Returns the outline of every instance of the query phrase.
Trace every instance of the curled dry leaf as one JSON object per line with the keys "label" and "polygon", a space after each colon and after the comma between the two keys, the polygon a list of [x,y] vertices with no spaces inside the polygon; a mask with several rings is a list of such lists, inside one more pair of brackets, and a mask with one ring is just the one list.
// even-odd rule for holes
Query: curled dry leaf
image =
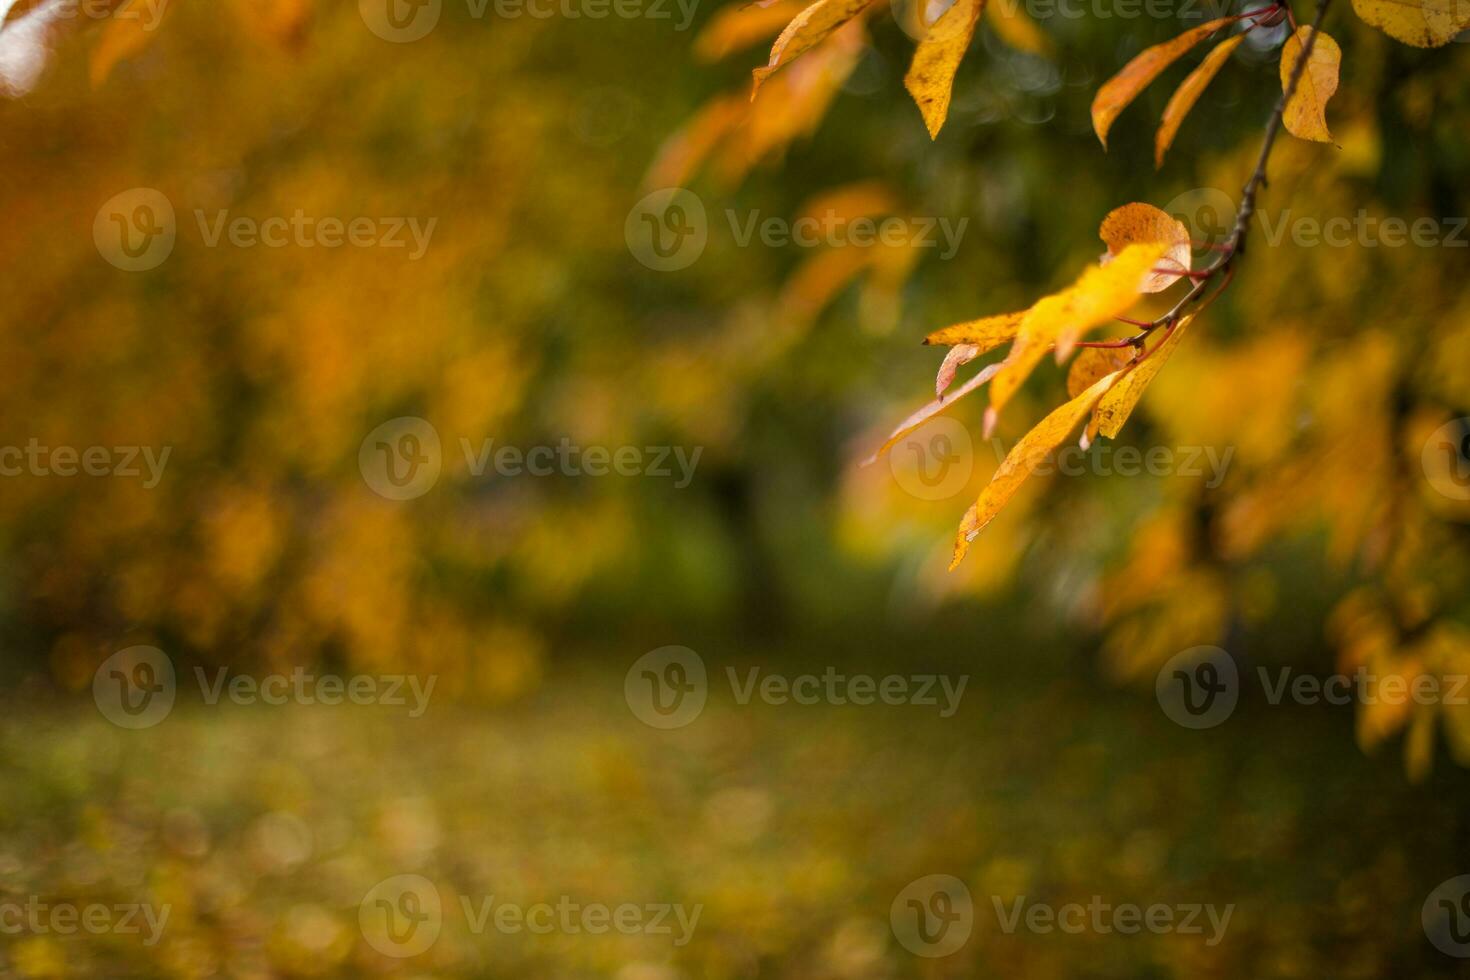
{"label": "curled dry leaf", "polygon": [[[1312,45],[1307,65],[1285,108],[1282,121],[1286,131],[1299,138],[1322,142],[1333,142],[1325,118],[1326,103],[1337,90],[1341,52],[1336,42],[1324,32],[1319,31]],[[1312,33],[1312,27],[1303,26],[1285,42],[1280,61],[1280,75],[1284,93],[1289,87],[1292,76]]]}
{"label": "curled dry leaf", "polygon": [[1470,5],[1461,0],[1353,0],[1353,7],[1361,19],[1399,41],[1416,47],[1431,48],[1445,45],[1470,26]]}
{"label": "curled dry leaf", "polygon": [[1191,236],[1188,227],[1162,210],[1149,204],[1135,202],[1120,207],[1109,213],[1100,225],[1099,234],[1108,249],[1104,264],[1128,246],[1135,244],[1163,244],[1168,248],[1156,264],[1160,270],[1179,270],[1177,275],[1167,271],[1152,271],[1147,274],[1140,289],[1144,292],[1160,292],[1175,283],[1191,269],[1192,253]]}
{"label": "curled dry leaf", "polygon": [[1084,391],[1048,415],[1012,448],[976,501],[965,514],[957,533],[950,569],[956,568],[966,553],[970,543],[994,518],[1041,462],[1069,435],[1119,378],[1119,373],[1115,372],[1100,378]]}
{"label": "curled dry leaf", "polygon": [[938,371],[935,384],[936,397],[942,400],[945,391],[953,381],[959,367],[973,360],[983,353],[978,345],[966,344],[958,344],[949,350]]}
{"label": "curled dry leaf", "polygon": [[992,378],[999,369],[1000,364],[990,364],[954,391],[948,399],[936,399],[928,403],[903,420],[877,450],[859,465],[866,466],[872,464],[885,452],[905,436],[939,413],[952,406],[966,395],[980,387]]}
{"label": "curled dry leaf", "polygon": [[1170,40],[1146,49],[1128,63],[1123,69],[1100,88],[1093,101],[1091,111],[1094,130],[1106,149],[1108,130],[1122,110],[1167,67],[1202,40],[1222,27],[1234,22],[1235,18],[1223,18],[1210,21],[1185,32]]}
{"label": "curled dry leaf", "polygon": [[954,76],[971,42],[985,0],[956,0],[927,30],[915,51],[910,67],[904,79],[905,87],[920,109],[932,140],[937,136],[946,119],[951,99]]}
{"label": "curled dry leaf", "polygon": [[1162,167],[1163,160],[1181,124],[1195,105],[1205,89],[1234,51],[1244,40],[1246,35],[1242,33],[1226,39],[1215,46],[1204,60],[1185,78],[1166,105],[1155,140],[1155,158],[1156,168]]}
{"label": "curled dry leaf", "polygon": [[752,101],[766,79],[784,65],[790,62],[825,39],[872,4],[874,0],[818,0],[795,17],[779,35],[773,45],[767,66],[753,70],[754,84],[751,96]]}
{"label": "curled dry leaf", "polygon": [[984,15],[989,25],[1003,42],[1011,47],[1024,52],[1042,57],[1049,57],[1053,49],[1050,42],[1018,0],[995,0],[986,4]]}

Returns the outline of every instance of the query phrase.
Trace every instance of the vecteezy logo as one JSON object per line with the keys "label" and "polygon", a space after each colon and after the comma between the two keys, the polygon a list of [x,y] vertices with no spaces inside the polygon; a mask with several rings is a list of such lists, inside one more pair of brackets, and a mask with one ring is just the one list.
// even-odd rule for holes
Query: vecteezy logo
{"label": "vecteezy logo", "polygon": [[936,958],[951,955],[966,944],[973,928],[973,905],[969,891],[962,881],[952,875],[934,874],[912,881],[893,900],[890,910],[890,923],[895,936],[904,948],[921,957]]}
{"label": "vecteezy logo", "polygon": [[381,39],[395,43],[409,43],[422,39],[437,25],[442,11],[442,0],[359,0],[359,13],[366,26]]}
{"label": "vecteezy logo", "polygon": [[133,646],[117,652],[102,663],[94,675],[92,688],[94,701],[102,715],[119,727],[131,729],[145,729],[158,724],[171,712],[176,696],[176,679],[173,664],[164,652],[152,646]]}
{"label": "vecteezy logo", "polygon": [[698,259],[705,249],[708,238],[708,224],[705,210],[701,200],[690,191],[675,186],[654,191],[636,203],[625,220],[625,238],[631,254],[642,264],[657,271],[673,271],[686,268]]}
{"label": "vecteezy logo", "polygon": [[430,422],[418,417],[399,417],[379,425],[363,441],[359,450],[359,467],[366,484],[379,495],[392,500],[407,500],[421,496],[434,486],[440,474],[442,456],[439,435]]}
{"label": "vecteezy logo", "polygon": [[1233,231],[1237,207],[1235,201],[1225,192],[1216,188],[1195,188],[1177,196],[1164,206],[1164,211],[1184,224],[1189,230],[1195,248],[1200,248],[1223,244]]}
{"label": "vecteezy logo", "polygon": [[380,881],[364,896],[359,908],[359,924],[364,939],[377,951],[387,956],[401,958],[416,956],[428,950],[438,939],[443,921],[441,898],[436,887],[428,878],[414,874],[402,874]]}
{"label": "vecteezy logo", "polygon": [[1421,922],[1426,935],[1432,944],[1443,953],[1458,958],[1470,958],[1470,874],[1449,878],[1437,886],[1426,899],[1421,910]]}
{"label": "vecteezy logo", "polygon": [[893,446],[888,455],[890,471],[901,488],[914,497],[931,501],[949,499],[968,486],[974,463],[973,443],[968,429],[955,418],[941,416],[930,420]]}
{"label": "vecteezy logo", "polygon": [[1444,497],[1457,500],[1470,500],[1470,416],[1445,423],[1432,434],[1423,447],[1421,459],[1423,470],[1431,486]]}
{"label": "vecteezy logo", "polygon": [[100,255],[114,267],[130,272],[147,271],[161,265],[173,251],[177,236],[175,213],[170,201],[160,191],[144,187],[122,192],[105,202],[97,213],[93,227],[94,241]]}
{"label": "vecteezy logo", "polygon": [[1156,697],[1165,714],[1176,723],[1186,728],[1203,729],[1214,727],[1224,722],[1234,711],[1239,695],[1239,673],[1234,661],[1224,649],[1212,646],[1198,646],[1181,652],[1170,659],[1159,672],[1156,681]]}
{"label": "vecteezy logo", "polygon": [[707,700],[708,688],[706,670],[702,658],[693,650],[680,646],[665,646],[645,654],[634,663],[625,676],[624,697],[632,713],[650,727],[662,729],[681,728],[693,722],[702,711]]}

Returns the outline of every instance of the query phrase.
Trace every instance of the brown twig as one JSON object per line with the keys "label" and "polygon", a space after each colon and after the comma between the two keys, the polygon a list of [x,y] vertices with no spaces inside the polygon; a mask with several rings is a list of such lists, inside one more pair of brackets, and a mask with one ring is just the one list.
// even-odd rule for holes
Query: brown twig
{"label": "brown twig", "polygon": [[1235,259],[1244,254],[1250,223],[1254,215],[1259,191],[1268,184],[1266,169],[1275,142],[1283,126],[1284,112],[1309,64],[1311,52],[1332,0],[1318,0],[1316,15],[1300,56],[1267,123],[1260,152],[1254,169],[1243,188],[1241,201],[1233,228],[1223,245],[1218,246],[1219,255],[1204,269],[1188,275],[1193,281],[1192,288],[1171,310],[1142,328],[1138,334],[1118,342],[1103,342],[1108,347],[1132,346],[1139,349],[1141,356],[1147,337],[1161,327],[1172,328],[1190,307],[1199,301],[1216,277],[1222,278],[1221,285],[1198,307],[1203,310],[1218,297],[1233,276]]}

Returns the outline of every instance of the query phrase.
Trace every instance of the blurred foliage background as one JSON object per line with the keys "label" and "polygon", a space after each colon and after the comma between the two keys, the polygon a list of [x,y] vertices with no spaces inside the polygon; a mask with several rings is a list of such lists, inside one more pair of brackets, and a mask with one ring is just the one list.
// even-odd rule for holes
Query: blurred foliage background
{"label": "blurred foliage background", "polygon": [[[998,463],[969,402],[952,413],[973,431],[969,479],[940,500],[913,495],[903,463],[855,466],[925,396],[939,356],[916,341],[940,325],[1025,306],[1097,257],[1096,221],[1116,205],[1239,194],[1279,87],[1272,49],[1241,48],[1155,173],[1147,127],[1167,93],[1145,93],[1102,153],[1087,122],[1092,91],[1133,53],[1179,30],[1181,19],[1038,16],[1045,55],[1022,26],[986,24],[960,73],[947,129],[932,144],[900,81],[913,41],[884,10],[818,73],[765,92],[769,129],[746,128],[675,172],[711,215],[708,247],[688,269],[657,273],[630,253],[624,221],[701,117],[737,119],[765,36],[723,46],[714,3],[663,18],[476,17],[454,2],[422,41],[386,43],[351,4],[174,0],[149,38],[119,38],[109,23],[59,23],[44,73],[0,104],[3,444],[172,447],[163,480],[22,475],[0,479],[0,624],[6,638],[1,882],[8,894],[167,896],[179,918],[159,948],[34,936],[3,954],[16,975],[787,976],[1354,976],[1450,970],[1417,926],[1421,896],[1464,867],[1466,709],[1268,707],[1252,696],[1225,728],[1197,734],[1168,724],[1152,697],[1155,672],[1181,649],[1218,643],[1244,664],[1440,676],[1470,669],[1470,506],[1421,457],[1432,432],[1470,413],[1470,314],[1463,247],[1309,247],[1256,235],[1233,287],[1195,328],[1120,438],[1127,445],[1232,449],[1227,477],[1089,475],[1038,480],[946,575],[953,525]],[[1470,207],[1464,46],[1412,51],[1355,22],[1345,4],[1329,22],[1346,54],[1331,118],[1340,147],[1280,144],[1262,207],[1269,218],[1432,217],[1446,229]],[[458,936],[409,968],[375,954],[356,937],[356,902],[374,879],[419,870],[468,889],[701,898],[710,926],[690,948],[570,938],[505,948]],[[1167,938],[980,937],[945,962],[911,958],[886,934],[887,901],[908,880],[941,869],[986,889],[1234,901],[1243,909],[1222,951]],[[620,700],[625,669],[665,642],[693,646],[713,663],[974,675],[960,720],[909,721],[897,710],[739,711],[722,704],[682,739],[638,727]],[[115,731],[84,702],[100,662],[142,642],[189,666],[434,673],[445,713],[400,725],[355,711],[184,709],[156,731]],[[724,215],[792,218],[855,186],[890,212],[969,221],[954,257],[739,245]],[[436,218],[429,249],[207,247],[193,213]],[[475,475],[460,443],[527,446],[698,446],[695,478]],[[104,202],[136,186],[157,189],[178,212],[178,244],[159,268],[130,274],[99,258],[92,227]],[[386,501],[363,480],[358,448],[375,427],[400,415],[426,418],[444,441],[439,482],[417,500]],[[1000,424],[1006,446],[1060,398],[1062,373],[1044,368]]]}

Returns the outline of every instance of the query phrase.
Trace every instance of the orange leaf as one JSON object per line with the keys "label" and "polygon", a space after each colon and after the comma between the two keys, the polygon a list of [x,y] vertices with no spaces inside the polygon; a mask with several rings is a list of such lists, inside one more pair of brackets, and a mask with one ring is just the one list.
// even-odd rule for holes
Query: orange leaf
{"label": "orange leaf", "polygon": [[1159,292],[1178,281],[1191,268],[1192,250],[1190,231],[1184,224],[1160,209],[1148,204],[1134,202],[1115,209],[1106,216],[1099,229],[1099,235],[1109,248],[1104,264],[1129,245],[1160,243],[1167,246],[1167,251],[1157,264],[1164,269],[1178,269],[1181,273],[1152,272],[1147,275],[1141,288],[1142,292]]}
{"label": "orange leaf", "polygon": [[1089,268],[1072,287],[1042,300],[1030,309],[1022,322],[1015,342],[991,388],[991,411],[987,413],[987,432],[993,425],[995,417],[1040,361],[1051,346],[1055,344],[1059,360],[1064,359],[1085,332],[1123,313],[1136,301],[1145,278],[1167,250],[1163,243],[1129,245],[1106,265]]}
{"label": "orange leaf", "polygon": [[1014,446],[976,501],[966,513],[958,529],[950,570],[954,569],[963,558],[971,542],[994,518],[1036,468],[1072,431],[1093,408],[1119,378],[1119,373],[1113,372],[1099,379],[1083,392],[1052,412]]}
{"label": "orange leaf", "polygon": [[801,10],[800,3],[784,1],[768,5],[732,3],[723,7],[715,14],[693,42],[693,50],[696,57],[705,62],[717,61],[735,51],[774,35],[792,20]]}
{"label": "orange leaf", "polygon": [[1211,21],[1185,32],[1170,40],[1146,49],[1129,62],[1125,67],[1099,89],[1093,102],[1091,112],[1095,132],[1106,149],[1108,130],[1116,118],[1126,106],[1166,68],[1203,39],[1222,27],[1234,22],[1234,18],[1222,18]]}
{"label": "orange leaf", "polygon": [[822,41],[843,25],[866,9],[874,0],[817,0],[794,18],[776,39],[771,50],[768,65],[754,70],[754,84],[752,100],[767,77]]}
{"label": "orange leaf", "polygon": [[1114,438],[1132,413],[1147,386],[1160,371],[1179,343],[1193,316],[1184,316],[1173,325],[1164,340],[1134,364],[1098,404],[1090,431],[1099,431],[1108,438]]}
{"label": "orange leaf", "polygon": [[964,322],[943,328],[928,335],[922,342],[927,345],[947,345],[965,344],[978,346],[982,354],[1014,339],[1027,311],[1018,311]]}
{"label": "orange leaf", "polygon": [[[1312,47],[1309,61],[1285,108],[1282,122],[1288,132],[1302,139],[1331,143],[1332,139],[1325,120],[1325,105],[1337,89],[1341,52],[1337,43],[1324,32],[1318,32]],[[1311,27],[1303,26],[1285,42],[1280,61],[1280,78],[1285,92],[1312,31]]]}
{"label": "orange leaf", "polygon": [[1084,348],[1072,362],[1067,379],[1068,396],[1073,399],[1105,376],[1125,369],[1133,359],[1137,351],[1131,347],[1117,348]]}
{"label": "orange leaf", "polygon": [[903,83],[922,113],[931,139],[936,138],[946,119],[951,99],[954,76],[971,42],[985,0],[956,0],[927,30],[914,55]]}
{"label": "orange leaf", "polygon": [[1161,168],[1165,155],[1182,123],[1194,106],[1205,89],[1234,51],[1244,41],[1246,34],[1240,33],[1220,42],[1198,66],[1184,80],[1167,103],[1155,141],[1156,168]]}

